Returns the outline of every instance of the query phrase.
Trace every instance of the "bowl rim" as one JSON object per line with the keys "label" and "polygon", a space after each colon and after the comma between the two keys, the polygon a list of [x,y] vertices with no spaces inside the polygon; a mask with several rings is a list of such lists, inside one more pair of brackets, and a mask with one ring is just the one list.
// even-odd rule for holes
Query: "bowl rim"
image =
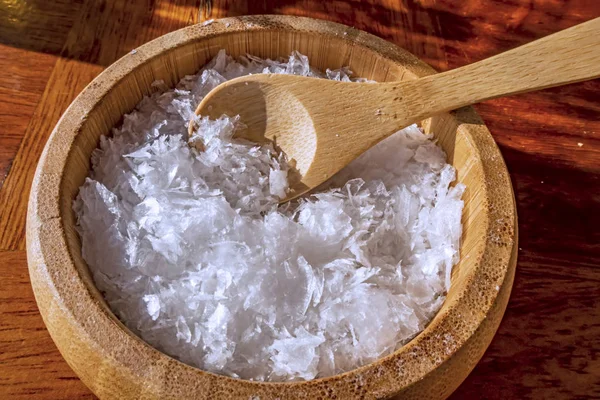
{"label": "bowl rim", "polygon": [[[405,68],[419,76],[435,73],[432,68],[407,51],[378,37],[338,23],[304,17],[273,15],[259,15],[216,19],[210,24],[198,24],[186,27],[154,39],[121,58],[98,75],[78,96],[64,113],[49,138],[36,170],[30,197],[27,218],[27,249],[29,270],[35,295],[45,323],[67,362],[79,373],[59,344],[52,320],[41,303],[51,299],[53,309],[63,313],[75,324],[73,329],[80,334],[92,337],[91,330],[95,328],[81,319],[89,317],[90,313],[129,338],[128,345],[135,346],[135,351],[171,370],[194,376],[201,385],[210,380],[224,386],[240,384],[257,388],[272,388],[271,393],[289,393],[289,389],[300,386],[308,390],[319,390],[365,376],[375,376],[388,383],[381,395],[391,395],[419,381],[446,362],[473,336],[500,294],[504,293],[507,301],[511,289],[516,261],[517,235],[517,218],[514,196],[509,175],[499,150],[487,128],[473,109],[469,106],[449,114],[471,134],[472,145],[483,167],[487,205],[492,217],[495,210],[505,207],[502,216],[508,218],[508,242],[497,244],[491,234],[487,234],[484,252],[480,254],[472,275],[477,275],[486,260],[498,260],[498,278],[494,282],[472,279],[466,284],[459,301],[454,302],[443,315],[437,315],[425,329],[398,350],[376,361],[344,373],[308,381],[282,382],[260,382],[237,379],[201,370],[183,363],[155,349],[125,327],[101,300],[97,299],[99,291],[85,283],[75,264],[66,236],[61,201],[62,173],[65,169],[70,150],[86,118],[81,118],[83,110],[90,110],[131,71],[176,48],[223,34],[234,34],[246,31],[263,31],[282,29],[306,33],[343,37],[357,45],[369,48],[393,63],[402,63]],[[431,346],[436,331],[456,332],[451,325],[463,320],[466,327],[455,339],[449,350],[433,360],[422,361],[428,356],[421,348]],[[109,343],[94,343],[104,355],[139,379],[143,379],[145,375],[120,359]],[[382,366],[401,362],[404,368],[418,367],[420,372],[408,379],[398,379],[398,371]],[[83,301],[89,309],[84,313],[68,308],[75,301]],[[475,299],[482,305],[475,314],[464,305]],[[496,227],[488,220],[487,232],[491,233]],[[482,289],[488,294],[482,304],[481,293]],[[492,171],[500,177],[486,177]],[[50,236],[55,238],[52,243],[47,243]],[[486,170],[486,163],[494,166]]]}

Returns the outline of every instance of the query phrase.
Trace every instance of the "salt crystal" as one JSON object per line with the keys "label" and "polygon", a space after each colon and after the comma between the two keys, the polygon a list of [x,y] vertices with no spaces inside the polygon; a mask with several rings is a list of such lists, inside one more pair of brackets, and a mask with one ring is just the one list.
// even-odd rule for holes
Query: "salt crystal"
{"label": "salt crystal", "polygon": [[143,298],[144,302],[146,302],[147,306],[147,311],[152,320],[156,320],[158,317],[160,313],[160,298],[156,295],[145,295]]}
{"label": "salt crystal", "polygon": [[296,378],[311,379],[315,377],[318,363],[318,357],[317,348],[326,340],[321,332],[314,335],[308,332],[303,326],[299,326],[292,335],[286,332],[281,337],[274,340],[273,344],[269,347],[270,357],[274,364],[273,373],[275,376],[279,376],[287,378]]}
{"label": "salt crystal", "polygon": [[281,199],[285,198],[287,189],[288,189],[287,172],[286,170],[281,170],[271,169],[269,175],[269,190],[271,194],[280,198]]}
{"label": "salt crystal", "polygon": [[202,26],[207,26],[213,23],[214,21],[214,19],[209,19],[211,20],[207,20],[202,23]]}
{"label": "salt crystal", "polygon": [[[233,137],[236,131],[245,127],[237,116],[224,116],[216,120],[194,116],[195,107],[209,91],[226,80],[253,73],[282,73],[365,83],[346,68],[321,72],[311,67],[307,57],[294,51],[287,59],[265,60],[249,55],[236,60],[222,51],[195,75],[185,76],[173,90],[163,82],[153,82],[155,92],[142,100],[110,137],[101,137],[99,148],[92,153],[92,169],[74,203],[83,254],[98,287],[117,316],[146,342],[192,366],[233,377],[261,381],[308,380],[351,370],[393,352],[421,331],[440,308],[449,287],[452,267],[459,259],[463,185],[450,186],[456,175],[440,148],[416,126],[409,127],[382,141],[324,184],[319,191],[294,204],[277,205],[288,194],[287,161],[270,145],[259,146]],[[189,137],[187,124],[193,117],[195,130]]]}
{"label": "salt crystal", "polygon": [[132,49],[130,52],[130,54],[134,55],[135,53],[136,55],[137,51],[136,49]]}
{"label": "salt crystal", "polygon": [[578,147],[582,147],[583,145],[583,143],[579,142],[577,144]]}

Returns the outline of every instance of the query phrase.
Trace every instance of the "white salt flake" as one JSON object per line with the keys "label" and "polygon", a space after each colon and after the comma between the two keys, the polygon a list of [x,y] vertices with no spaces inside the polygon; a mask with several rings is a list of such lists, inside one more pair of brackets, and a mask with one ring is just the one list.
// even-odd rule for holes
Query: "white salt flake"
{"label": "white salt flake", "polygon": [[156,295],[146,295],[142,298],[146,303],[147,307],[147,311],[149,315],[152,319],[154,321],[159,317],[160,313],[160,298]]}
{"label": "white salt flake", "polygon": [[292,378],[313,379],[317,374],[318,359],[317,354],[317,349],[325,340],[322,333],[315,335],[310,334],[302,325],[294,331],[294,336],[286,332],[283,338],[275,340],[269,348],[271,355],[271,359],[274,365],[273,372],[276,375],[288,378]]}
{"label": "white salt flake", "polygon": [[[287,162],[271,145],[260,146],[233,138],[236,130],[245,128],[238,116],[223,116],[216,120],[194,115],[195,106],[216,86],[230,79],[253,73],[282,73],[361,83],[348,68],[321,72],[311,67],[307,57],[294,51],[287,59],[265,60],[249,55],[236,60],[221,51],[197,74],[184,77],[174,90],[161,81],[152,83],[155,92],[142,100],[109,137],[101,137],[99,147],[91,154],[92,169],[74,203],[83,254],[97,286],[116,315],[142,339],[164,352],[201,369],[238,378],[262,381],[304,380],[329,376],[356,368],[393,352],[421,331],[440,308],[449,289],[452,266],[459,260],[463,185],[450,186],[456,175],[454,168],[446,163],[443,151],[414,124],[393,135],[359,157],[310,196],[294,204],[277,205],[288,189]],[[186,126],[193,117],[194,133],[189,137]]]}
{"label": "white salt flake", "polygon": [[287,171],[281,170],[277,170],[271,169],[269,173],[269,188],[270,194],[278,197],[282,199],[286,197],[286,192],[288,188]]}

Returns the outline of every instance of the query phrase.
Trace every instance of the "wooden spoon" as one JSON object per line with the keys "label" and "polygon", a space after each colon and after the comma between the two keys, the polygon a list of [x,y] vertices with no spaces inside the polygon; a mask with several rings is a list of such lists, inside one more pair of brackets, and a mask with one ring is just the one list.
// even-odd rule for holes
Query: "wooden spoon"
{"label": "wooden spoon", "polygon": [[[260,144],[272,140],[295,164],[295,175],[289,175],[290,189],[287,196],[282,202],[290,200],[321,184],[371,147],[402,128],[431,116],[488,99],[596,78],[600,76],[600,17],[482,61],[440,74],[436,74],[410,81],[383,83],[349,83],[293,75],[259,74],[245,76],[228,81],[213,89],[198,106],[195,114],[217,118],[224,114],[231,116],[238,115],[248,128],[237,135]],[[190,122],[190,133],[195,125]]]}

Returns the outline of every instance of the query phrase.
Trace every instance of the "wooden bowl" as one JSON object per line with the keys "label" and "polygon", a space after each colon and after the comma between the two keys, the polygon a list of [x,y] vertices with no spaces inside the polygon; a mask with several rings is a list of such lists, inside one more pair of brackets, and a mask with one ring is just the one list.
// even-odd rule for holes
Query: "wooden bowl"
{"label": "wooden bowl", "polygon": [[433,73],[433,69],[407,52],[377,37],[339,24],[298,17],[272,16],[254,16],[218,20],[208,26],[194,25],[158,38],[122,58],[103,72],[77,97],[56,126],[47,144],[37,169],[30,198],[27,222],[27,250],[30,275],[38,306],[51,336],[67,362],[89,388],[101,399],[165,399],[169,398],[220,399],[379,399],[399,395],[407,399],[444,398],[457,388],[481,357],[496,331],[506,307],[512,285],[516,263],[517,231],[515,204],[510,179],[501,155],[488,130],[473,109],[467,108],[423,121],[424,129],[435,134],[458,173],[458,181],[465,184],[461,262],[453,269],[451,289],[440,311],[426,329],[401,349],[378,361],[340,375],[306,382],[282,383],[262,383],[235,379],[206,372],[182,363],[149,346],[126,328],[111,311],[96,288],[81,254],[80,240],[76,232],[72,202],[89,171],[91,152],[97,147],[101,134],[107,134],[151,89],[151,82],[160,79],[173,86],[185,75],[194,73],[223,47],[233,56],[248,53],[263,57],[287,56],[295,48],[308,56],[314,66],[321,69],[348,66],[359,76],[379,81],[406,80]]}

